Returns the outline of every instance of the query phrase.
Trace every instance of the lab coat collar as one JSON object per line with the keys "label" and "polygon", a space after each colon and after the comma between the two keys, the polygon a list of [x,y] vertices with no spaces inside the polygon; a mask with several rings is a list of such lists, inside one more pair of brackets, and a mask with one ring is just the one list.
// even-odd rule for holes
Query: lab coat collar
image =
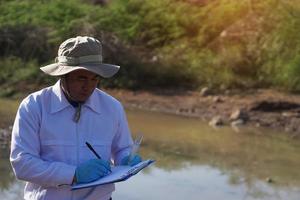
{"label": "lab coat collar", "polygon": [[52,88],[53,94],[52,92],[51,99],[51,114],[59,111],[64,109],[65,108],[69,106],[71,106],[67,99],[66,98],[61,88],[60,84],[60,80],[56,82],[56,83]]}
{"label": "lab coat collar", "polygon": [[[54,113],[64,109],[65,108],[71,105],[66,98],[61,88],[60,84],[60,80],[56,82],[52,89],[53,90],[53,94],[51,97],[51,113]],[[95,89],[92,94],[88,99],[83,105],[88,107],[95,112],[99,114],[101,113],[101,108],[100,99],[98,98],[97,91],[99,89]]]}
{"label": "lab coat collar", "polygon": [[99,90],[96,88],[88,99],[85,103],[85,104],[83,105],[88,107],[95,112],[99,114],[101,113],[101,107],[99,95],[96,93],[99,93]]}

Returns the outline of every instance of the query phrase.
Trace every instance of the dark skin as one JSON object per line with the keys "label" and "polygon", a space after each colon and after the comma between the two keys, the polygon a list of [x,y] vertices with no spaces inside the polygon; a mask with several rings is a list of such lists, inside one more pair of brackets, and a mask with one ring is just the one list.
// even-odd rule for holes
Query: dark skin
{"label": "dark skin", "polygon": [[81,102],[85,102],[90,96],[99,83],[99,79],[98,75],[92,72],[86,70],[80,69],[69,73],[65,76],[65,81],[64,86],[67,90],[70,96],[73,101]]}

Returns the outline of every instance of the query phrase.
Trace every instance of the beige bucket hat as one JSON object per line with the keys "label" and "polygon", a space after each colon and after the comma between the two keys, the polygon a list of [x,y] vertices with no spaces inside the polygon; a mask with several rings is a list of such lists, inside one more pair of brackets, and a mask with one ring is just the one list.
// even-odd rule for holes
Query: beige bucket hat
{"label": "beige bucket hat", "polygon": [[111,77],[118,72],[120,66],[110,64],[106,64],[102,63],[102,46],[100,42],[96,39],[92,37],[84,36],[76,36],[78,37],[68,39],[61,44],[58,51],[58,55],[55,60],[55,63],[39,68],[44,72],[52,76],[59,76],[64,75],[78,69],[84,69],[90,71],[99,75],[105,78]]}

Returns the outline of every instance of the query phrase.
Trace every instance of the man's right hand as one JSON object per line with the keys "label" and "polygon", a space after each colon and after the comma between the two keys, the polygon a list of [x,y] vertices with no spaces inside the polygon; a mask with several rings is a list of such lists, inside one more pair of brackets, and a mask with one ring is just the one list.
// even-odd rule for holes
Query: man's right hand
{"label": "man's right hand", "polygon": [[91,182],[100,178],[106,175],[107,175],[111,172],[111,168],[109,162],[101,159],[91,159],[81,164],[76,168],[75,173],[75,177],[76,183],[86,183]]}

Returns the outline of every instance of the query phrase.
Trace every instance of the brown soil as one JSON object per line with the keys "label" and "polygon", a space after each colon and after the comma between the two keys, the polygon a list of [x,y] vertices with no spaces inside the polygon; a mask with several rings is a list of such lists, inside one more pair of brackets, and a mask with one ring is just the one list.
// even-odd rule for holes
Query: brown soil
{"label": "brown soil", "polygon": [[234,121],[238,121],[231,115],[238,110],[246,115],[246,117],[239,116],[243,118],[245,123],[251,125],[271,128],[288,133],[291,137],[300,139],[300,95],[287,94],[271,90],[258,90],[252,91],[242,94],[239,92],[223,94],[206,94],[204,95],[199,92],[183,91],[185,92],[161,91],[152,92],[144,91],[110,90],[106,91],[118,99],[128,108],[138,108],[140,109],[156,111],[191,117],[196,117],[208,121],[210,121],[218,115],[224,125],[230,125]]}

